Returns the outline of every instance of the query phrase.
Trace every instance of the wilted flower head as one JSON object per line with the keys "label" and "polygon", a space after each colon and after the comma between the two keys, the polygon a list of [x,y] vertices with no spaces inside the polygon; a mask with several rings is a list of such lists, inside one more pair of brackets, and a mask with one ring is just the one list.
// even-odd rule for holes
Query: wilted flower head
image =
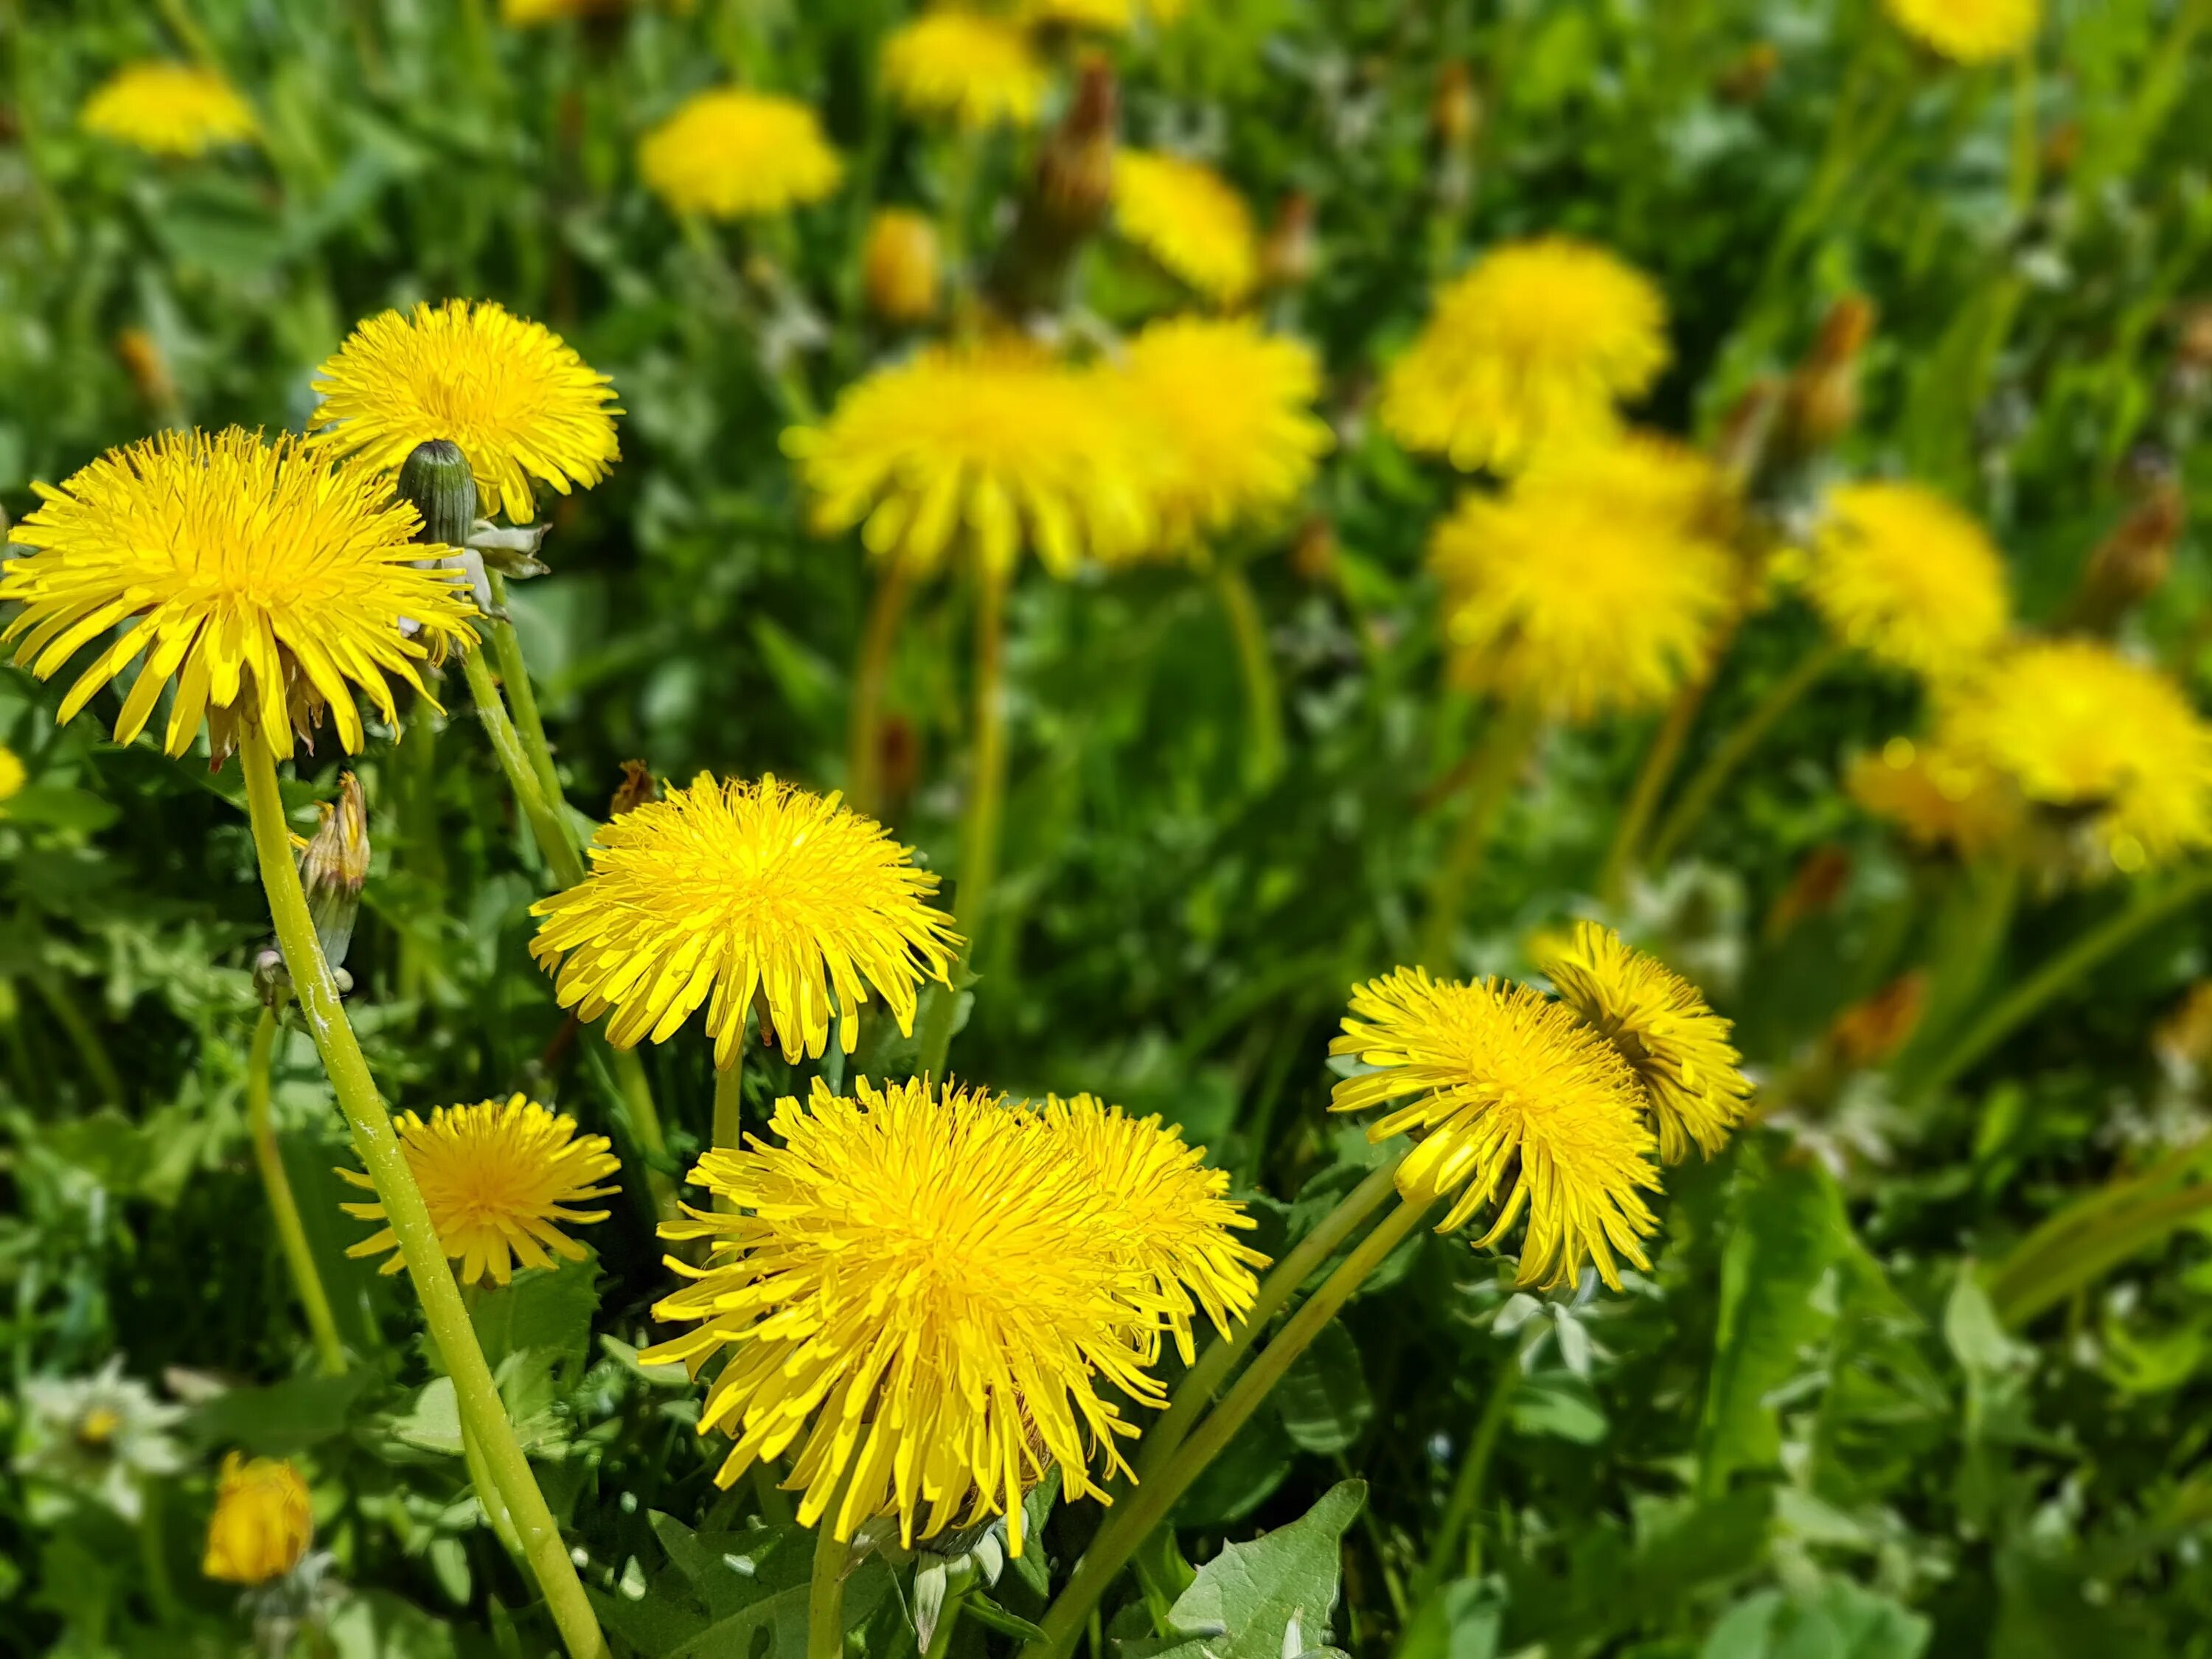
{"label": "wilted flower head", "polygon": [[206,70],[182,64],[149,61],[126,66],[98,88],[84,104],[78,118],[86,130],[159,155],[198,156],[219,145],[251,140],[258,127],[250,107],[221,76]]}
{"label": "wilted flower head", "polygon": [[1568,1008],[1520,985],[1437,981],[1420,969],[1403,969],[1357,988],[1332,1054],[1353,1056],[1371,1069],[1336,1084],[1330,1108],[1341,1112],[1389,1108],[1367,1130],[1372,1142],[1409,1133],[1417,1142],[1398,1169],[1398,1188],[1410,1200],[1450,1199],[1440,1231],[1455,1230],[1494,1204],[1492,1224],[1478,1247],[1496,1243],[1525,1215],[1528,1227],[1520,1257],[1519,1282],[1551,1287],[1573,1282],[1587,1260],[1618,1290],[1618,1259],[1649,1267],[1641,1240],[1656,1224],[1641,1192],[1658,1188],[1643,1086],[1617,1050]]}
{"label": "wilted flower head", "polygon": [[876,558],[928,575],[963,552],[988,570],[1007,572],[1027,545],[1054,574],[1068,575],[1086,556],[1108,559],[1143,549],[1153,532],[1150,502],[1158,460],[1099,369],[1069,367],[1024,341],[1000,340],[966,348],[933,348],[849,386],[821,424],[787,430],[782,441],[811,498],[810,521],[818,534],[860,527],[863,544]]}
{"label": "wilted flower head", "polygon": [[1113,204],[1115,224],[1123,237],[1143,250],[1170,274],[1218,305],[1232,306],[1250,293],[1258,275],[1258,241],[1250,211],[1242,197],[1217,172],[1198,162],[1170,155],[1122,149],[1113,161]]}
{"label": "wilted flower head", "polygon": [[2014,786],[1986,763],[1932,742],[1917,742],[1901,737],[1891,739],[1878,753],[1859,756],[1846,772],[1846,792],[1864,811],[1896,824],[1911,842],[1925,848],[1948,850],[1966,857],[1974,857],[2008,840],[2021,826],[2021,800]]}
{"label": "wilted flower head", "polygon": [[565,495],[573,485],[596,485],[618,455],[610,380],[590,368],[561,338],[538,323],[514,316],[496,303],[451,300],[440,306],[417,305],[411,314],[392,310],[363,322],[318,372],[313,384],[323,400],[308,419],[315,444],[343,455],[358,454],[382,471],[397,471],[420,444],[441,439],[459,446],[475,476],[488,512],[495,502],[518,525],[534,517],[533,479]]}
{"label": "wilted flower head", "polygon": [[[516,1093],[507,1099],[437,1108],[428,1121],[410,1111],[396,1120],[401,1149],[416,1180],[443,1251],[456,1264],[459,1282],[507,1284],[516,1265],[551,1269],[555,1257],[583,1260],[586,1249],[561,1228],[603,1221],[608,1212],[571,1207],[615,1193],[617,1186],[596,1185],[620,1167],[605,1135],[576,1135],[576,1121]],[[395,1232],[388,1226],[347,1250],[355,1258],[392,1252],[380,1271],[395,1274],[404,1266]],[[363,1220],[386,1220],[382,1201],[341,1205],[344,1212]],[[337,1172],[350,1184],[374,1193],[374,1182],[365,1174],[342,1168]]]}
{"label": "wilted flower head", "polygon": [[1443,590],[1443,635],[1457,683],[1575,720],[1662,703],[1703,662],[1741,586],[1736,558],[1721,533],[1727,496],[1711,465],[1688,450],[1648,440],[1558,453],[1498,495],[1470,493],[1432,534],[1429,561]]}
{"label": "wilted flower head", "polygon": [[842,163],[824,137],[812,109],[787,97],[725,88],[695,94],[641,142],[638,165],[645,183],[672,211],[727,219],[777,213],[819,200],[835,191],[842,176]]}
{"label": "wilted flower head", "polygon": [[757,994],[764,1001],[763,1042],[773,1027],[788,1059],[823,1054],[834,1014],[848,1053],[856,1045],[858,1007],[872,993],[881,995],[902,1031],[911,1034],[921,980],[945,980],[958,942],[947,915],[924,902],[939,883],[874,821],[769,776],[755,784],[701,774],[690,787],[641,805],[599,830],[590,850],[592,869],[583,882],[532,906],[543,923],[532,952],[556,976],[558,1001],[591,1020],[612,1009],[606,1037],[619,1048],[668,1039],[704,1004],[718,1066],[732,1064]]}
{"label": "wilted flower head", "polygon": [[387,721],[396,721],[392,680],[423,690],[416,664],[473,644],[473,605],[457,571],[422,566],[453,550],[414,541],[421,520],[373,468],[356,461],[333,468],[289,435],[267,444],[259,434],[234,428],[215,435],[172,431],[101,456],[57,488],[34,484],[42,503],[9,532],[9,542],[33,551],[0,566],[0,599],[22,604],[3,638],[21,641],[15,660],[40,678],[52,677],[76,652],[123,622],[135,624],[93,658],[59,707],[64,722],[137,658],[145,658],[114,724],[116,741],[129,744],[146,725],[164,688],[177,684],[163,746],[181,756],[207,720],[218,759],[237,746],[241,723],[253,722],[281,756],[330,711],[343,748],[358,753],[365,738],[354,693],[364,692]]}
{"label": "wilted flower head", "polygon": [[371,858],[365,797],[357,776],[350,771],[342,774],[336,801],[319,803],[319,823],[314,837],[299,845],[299,872],[323,955],[333,969],[344,965]]}
{"label": "wilted flower head", "polygon": [[905,23],[885,39],[882,50],[881,78],[885,88],[903,108],[918,115],[946,117],[971,131],[1004,124],[1026,127],[1036,120],[1050,82],[1049,70],[1020,28],[1005,19],[955,8],[930,11]]}
{"label": "wilted flower head", "polygon": [[142,1511],[141,1483],[146,1479],[175,1474],[185,1466],[184,1455],[168,1431],[185,1414],[184,1407],[159,1402],[143,1383],[122,1376],[122,1357],[114,1355],[94,1375],[78,1378],[33,1377],[22,1385],[21,1428],[14,1467],[19,1475],[103,1502],[126,1518],[135,1520]]}
{"label": "wilted flower head", "polygon": [[863,288],[872,312],[888,322],[909,325],[922,322],[935,313],[940,296],[940,242],[933,222],[925,215],[903,207],[878,209],[871,219],[862,252]]}
{"label": "wilted flower head", "polygon": [[303,1559],[313,1537],[313,1525],[310,1494],[306,1483],[290,1462],[264,1457],[246,1461],[236,1451],[226,1455],[220,1474],[216,1510],[210,1517],[202,1567],[208,1578],[252,1588],[289,1573]]}
{"label": "wilted flower head", "polygon": [[1647,392],[1668,359],[1664,301],[1650,279],[1604,250],[1565,238],[1552,237],[1497,246],[1438,294],[1431,319],[1386,376],[1377,415],[1386,429],[1410,449],[1443,455],[1461,471],[1516,471],[1549,444],[1601,439],[1615,428],[1617,402]]}
{"label": "wilted flower head", "polygon": [[2002,556],[1978,523],[1931,491],[1912,483],[1871,482],[1844,485],[1829,495],[1805,580],[1808,595],[1838,637],[1885,663],[1936,679],[1954,677],[1980,660],[2003,636],[2010,623],[2010,604]]}
{"label": "wilted flower head", "polygon": [[2040,0],[1886,0],[1887,9],[1901,28],[1936,52],[1961,64],[1977,64],[2016,55],[2032,42],[2040,21]]}

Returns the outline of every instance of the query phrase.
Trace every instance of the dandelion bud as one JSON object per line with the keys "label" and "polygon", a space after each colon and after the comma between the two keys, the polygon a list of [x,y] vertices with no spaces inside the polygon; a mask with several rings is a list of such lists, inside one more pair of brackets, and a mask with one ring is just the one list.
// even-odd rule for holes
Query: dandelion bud
{"label": "dandelion bud", "polygon": [[1836,301],[1825,318],[1811,350],[1790,380],[1786,395],[1785,422],[1790,449],[1799,457],[1815,453],[1832,445],[1850,428],[1857,416],[1859,362],[1875,324],[1872,306],[1863,295],[1849,295]]}
{"label": "dandelion bud", "polygon": [[1765,931],[1769,941],[1779,940],[1803,921],[1829,913],[1841,897],[1855,866],[1850,852],[1838,844],[1816,848],[1800,862],[1793,876],[1768,913]]}
{"label": "dandelion bud", "polygon": [[1780,68],[1780,53],[1771,42],[1758,42],[1747,48],[1721,71],[1715,82],[1715,92],[1723,102],[1746,106],[1761,100]]}
{"label": "dandelion bud", "polygon": [[1928,975],[1917,969],[1905,975],[1838,1016],[1830,1031],[1830,1040],[1838,1059],[1850,1069],[1864,1069],[1881,1065],[1897,1054],[1918,1025],[1927,1001]]}
{"label": "dandelion bud", "polygon": [[477,520],[477,489],[469,462],[457,444],[447,440],[433,440],[417,445],[401,466],[398,481],[398,493],[416,507],[423,522],[422,540],[457,548],[466,546]]}
{"label": "dandelion bud", "polygon": [[222,1464],[215,1511],[210,1520],[202,1570],[210,1579],[255,1587],[291,1572],[305,1556],[313,1532],[309,1489],[295,1468],[287,1461],[258,1457],[249,1462],[232,1451]]}
{"label": "dandelion bud", "polygon": [[871,308],[882,320],[900,325],[920,324],[932,316],[938,307],[940,282],[940,260],[938,234],[929,218],[909,209],[880,209],[871,221],[863,251],[863,287]]}
{"label": "dandelion bud", "polygon": [[1109,62],[1095,55],[1084,61],[1077,92],[1060,125],[1045,148],[1039,162],[1036,194],[1040,202],[1062,223],[1086,233],[1103,222],[1111,201],[1113,161],[1118,121],[1118,87]]}
{"label": "dandelion bud", "polygon": [[154,410],[167,412],[174,409],[178,398],[177,387],[161,347],[146,330],[128,327],[118,333],[114,343],[115,350],[143,403]]}
{"label": "dandelion bud", "polygon": [[610,799],[609,817],[617,817],[642,805],[659,799],[659,786],[647,765],[642,760],[630,759],[622,763],[623,779]]}
{"label": "dandelion bud", "polygon": [[1284,196],[1261,255],[1262,279],[1267,287],[1278,289],[1300,287],[1311,279],[1317,261],[1312,198],[1304,191],[1291,191]]}
{"label": "dandelion bud", "polygon": [[1468,64],[1462,61],[1445,64],[1439,71],[1431,108],[1431,127],[1439,148],[1448,152],[1464,151],[1472,144],[1479,131],[1481,111]]}
{"label": "dandelion bud", "polygon": [[2157,1026],[2153,1036],[2153,1049],[2161,1062],[2171,1071],[2191,1075],[2201,1073],[2212,1060],[2212,980],[2198,980],[2188,990],[2180,1003]]}
{"label": "dandelion bud", "polygon": [[323,953],[334,970],[345,960],[371,859],[364,794],[355,774],[342,774],[337,800],[320,805],[321,822],[316,833],[300,853],[300,873]]}
{"label": "dandelion bud", "polygon": [[2158,590],[2170,574],[2176,545],[2186,520],[2186,501],[2179,485],[2169,477],[2155,480],[2134,509],[2093,551],[2069,618],[2084,631],[2107,632],[2131,610]]}
{"label": "dandelion bud", "polygon": [[1332,523],[1326,518],[1317,514],[1309,518],[1300,528],[1291,549],[1290,562],[1293,572],[1303,580],[1317,585],[1334,580],[1337,568],[1337,543]]}
{"label": "dandelion bud", "polygon": [[1754,478],[1764,465],[1784,395],[1783,386],[1771,377],[1762,377],[1747,388],[1724,417],[1713,445],[1714,461],[1724,474],[1741,483]]}

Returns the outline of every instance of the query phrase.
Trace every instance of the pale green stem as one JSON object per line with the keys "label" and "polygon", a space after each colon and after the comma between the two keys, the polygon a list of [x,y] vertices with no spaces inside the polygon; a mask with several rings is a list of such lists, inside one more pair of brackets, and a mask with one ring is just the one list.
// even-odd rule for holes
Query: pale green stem
{"label": "pale green stem", "polygon": [[847,798],[854,810],[874,817],[882,814],[881,726],[884,694],[908,592],[908,579],[902,564],[895,560],[883,567],[875,579],[853,681],[848,729]]}
{"label": "pale green stem", "polygon": [[[489,619],[490,632],[506,697],[520,743],[547,804],[557,817],[562,816],[563,793],[550,751],[517,631],[510,619],[502,615]],[[496,572],[486,573],[495,611],[504,613],[508,605],[505,580]]]}
{"label": "pale green stem", "polygon": [[743,1133],[742,1110],[744,1070],[744,1045],[740,1038],[729,1066],[716,1069],[711,1124],[713,1146],[716,1148],[735,1148],[742,1145]]}
{"label": "pale green stem", "polygon": [[948,1592],[942,1606],[924,1659],[945,1659],[949,1651],[953,1631],[964,1606],[968,1591],[963,1589]]}
{"label": "pale green stem", "polygon": [[1212,583],[1234,638],[1247,707],[1249,726],[1244,769],[1245,780],[1255,788],[1266,787],[1279,773],[1284,763],[1285,746],[1279,694],[1262,616],[1241,562],[1218,556],[1211,562]]}
{"label": "pale green stem", "polygon": [[584,876],[580,856],[555,808],[545,798],[481,650],[471,650],[462,658],[467,682],[495,757],[543,856],[552,871],[557,886],[565,889],[579,884]]}
{"label": "pale green stem", "polygon": [[140,1514],[137,1531],[149,1597],[160,1624],[172,1630],[176,1629],[179,1613],[168,1562],[162,1507],[166,1494],[164,1483],[147,1479],[140,1484]]}
{"label": "pale green stem", "polygon": [[1066,1659],[1104,1592],[1136,1550],[1167,1517],[1174,1505],[1256,1411],[1291,1365],[1375,1269],[1416,1227],[1432,1200],[1402,1200],[1286,1323],[1278,1336],[1259,1354],[1218,1407],[1201,1422],[1160,1472],[1115,1508],[1072,1577],[1041,1620],[1043,1637],[1024,1650],[1024,1659]]}
{"label": "pale green stem", "polygon": [[1515,705],[1494,708],[1474,754],[1465,806],[1449,847],[1431,879],[1419,961],[1433,973],[1447,976],[1451,970],[1454,943],[1468,895],[1501,811],[1540,730],[1540,719],[1533,706]]}
{"label": "pale green stem", "polygon": [[[462,1425],[460,1434],[463,1458],[476,1498],[486,1520],[502,1547],[519,1565],[525,1561],[521,1542],[509,1512],[473,1436]],[[471,1282],[461,1285],[462,1300],[473,1326],[481,1296],[481,1284]]]}
{"label": "pale green stem", "polygon": [[348,1369],[345,1351],[302,1224],[301,1217],[283,1163],[272,1119],[271,1062],[278,1024],[274,1009],[263,1007],[249,1046],[246,1088],[250,1133],[272,1218],[325,1375],[337,1376]]}
{"label": "pale green stem", "polygon": [[320,950],[298,874],[277,782],[275,754],[264,735],[254,731],[240,748],[252,830],[280,951],[308,1028],[424,1311],[425,1322],[454,1389],[461,1425],[475,1437],[524,1544],[524,1552],[572,1659],[601,1659],[607,1648],[567,1549],[513,1429],[422,1199],[346,1016],[331,971]]}
{"label": "pale green stem", "polygon": [[845,1482],[839,1482],[839,1492],[817,1523],[817,1539],[809,1589],[806,1659],[839,1659],[843,1649],[842,1609],[845,1577],[850,1557],[849,1543],[837,1539],[836,1524]]}
{"label": "pale green stem", "polygon": [[1599,896],[1608,905],[1618,906],[1624,896],[1628,880],[1639,866],[1641,843],[1676,769],[1691,731],[1719,673],[1722,659],[1735,629],[1730,625],[1728,635],[1717,642],[1706,670],[1679,690],[1647,751],[1630,796],[1620,814],[1598,884]]}
{"label": "pale green stem", "polygon": [[676,1182],[664,1166],[667,1161],[666,1142],[643,1060],[635,1049],[617,1048],[607,1047],[616,1083],[626,1105],[633,1133],[641,1148],[648,1155],[645,1179],[657,1213],[662,1220],[674,1220],[679,1212],[679,1198]]}

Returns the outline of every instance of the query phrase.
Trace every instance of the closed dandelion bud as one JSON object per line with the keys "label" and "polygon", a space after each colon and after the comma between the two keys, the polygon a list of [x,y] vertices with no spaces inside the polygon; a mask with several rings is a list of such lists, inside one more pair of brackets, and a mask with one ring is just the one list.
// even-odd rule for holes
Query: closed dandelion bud
{"label": "closed dandelion bud", "polygon": [[1878,1066],[1896,1055],[1917,1028],[1925,1007],[1929,976],[1922,969],[1906,973],[1836,1018],[1829,1037],[1838,1059],[1850,1069],[1864,1069]]}
{"label": "closed dandelion bud", "polygon": [[1292,570],[1303,580],[1317,585],[1333,580],[1336,575],[1338,546],[1332,523],[1327,518],[1315,514],[1302,526],[1291,547],[1290,557]]}
{"label": "closed dandelion bud", "polygon": [[651,771],[643,761],[633,759],[621,763],[624,778],[610,799],[609,817],[617,817],[642,805],[659,799],[659,787]]}
{"label": "closed dandelion bud", "polygon": [[1284,196],[1261,255],[1262,281],[1267,287],[1278,289],[1300,287],[1310,280],[1317,263],[1312,198],[1304,191],[1292,191]]}
{"label": "closed dandelion bud", "polygon": [[306,843],[299,857],[301,877],[323,953],[334,970],[342,966],[346,957],[368,869],[371,852],[363,792],[356,776],[349,771],[342,775],[337,800],[320,804],[321,822],[314,836]]}
{"label": "closed dandelion bud", "polygon": [[1114,151],[1118,122],[1118,87],[1109,62],[1095,55],[1084,62],[1078,89],[1064,119],[1039,159],[1037,197],[1057,221],[1087,232],[1102,222],[1111,202]]}
{"label": "closed dandelion bud", "polygon": [[305,1556],[313,1531],[310,1493],[298,1471],[287,1461],[264,1458],[246,1461],[234,1451],[227,1455],[221,1472],[216,1510],[210,1520],[202,1571],[211,1579],[252,1587],[262,1585],[292,1571]]}
{"label": "closed dandelion bud", "polygon": [[178,397],[175,383],[159,345],[147,331],[137,328],[121,330],[114,342],[117,356],[127,371],[143,402],[153,410],[167,410],[175,404]]}
{"label": "closed dandelion bud", "polygon": [[1765,95],[1780,67],[1780,53],[1771,42],[1759,42],[1747,48],[1721,71],[1715,82],[1715,91],[1723,101],[1741,106],[1756,103]]}
{"label": "closed dandelion bud", "polygon": [[398,482],[398,493],[416,507],[422,520],[422,540],[459,549],[467,544],[477,520],[477,488],[468,460],[458,445],[447,440],[434,440],[417,444],[400,467]]}
{"label": "closed dandelion bud", "polygon": [[2201,374],[2212,368],[2212,302],[2195,302],[2184,308],[2177,319],[2175,354],[2178,365]]}
{"label": "closed dandelion bud", "polygon": [[1853,871],[1854,860],[1842,846],[1830,845],[1815,848],[1801,861],[1785,889],[1775,901],[1766,919],[1766,935],[1770,940],[1779,940],[1802,921],[1829,913],[1841,896]]}
{"label": "closed dandelion bud", "polygon": [[940,254],[936,228],[925,216],[907,209],[892,208],[878,210],[870,224],[863,252],[863,287],[871,309],[882,319],[896,324],[918,324],[929,319],[938,308],[940,283]]}
{"label": "closed dandelion bud", "polygon": [[2178,1006],[2157,1026],[2153,1037],[2153,1048],[2160,1060],[2172,1071],[2198,1073],[2212,1062],[2212,980],[2200,980],[2191,987]]}
{"label": "closed dandelion bud", "polygon": [[1439,72],[1431,108],[1431,126],[1439,149],[1447,152],[1462,152],[1471,145],[1479,130],[1481,111],[1468,65],[1463,62],[1447,63]]}
{"label": "closed dandelion bud", "polygon": [[2095,549],[2087,566],[2070,617],[2084,631],[2106,632],[2163,585],[2171,571],[2176,544],[2186,521],[2186,501],[2179,485],[2170,477],[2157,480],[2131,513]]}
{"label": "closed dandelion bud", "polygon": [[1715,462],[1724,474],[1742,483],[1754,478],[1764,465],[1784,398],[1784,386],[1773,377],[1762,377],[1747,388],[1723,418],[1713,447]]}
{"label": "closed dandelion bud", "polygon": [[1859,363],[1875,322],[1872,305],[1862,295],[1850,295],[1835,302],[1826,317],[1812,349],[1792,378],[1788,389],[1787,420],[1791,447],[1799,454],[1810,454],[1828,447],[1843,436],[1856,422],[1858,410]]}
{"label": "closed dandelion bud", "polygon": [[2042,146],[2041,162],[2043,172],[2054,177],[2063,176],[2071,171],[2079,155],[2082,142],[2082,128],[2078,121],[2069,119],[2057,123],[2046,137]]}

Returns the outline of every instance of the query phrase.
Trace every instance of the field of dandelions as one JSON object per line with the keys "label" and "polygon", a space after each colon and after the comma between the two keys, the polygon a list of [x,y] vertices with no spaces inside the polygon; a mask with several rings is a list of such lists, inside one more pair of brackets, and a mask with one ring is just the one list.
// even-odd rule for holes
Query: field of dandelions
{"label": "field of dandelions", "polygon": [[2212,1659],[2212,574],[2190,521],[2212,462],[2212,0],[0,0],[0,1652],[328,1659]]}

